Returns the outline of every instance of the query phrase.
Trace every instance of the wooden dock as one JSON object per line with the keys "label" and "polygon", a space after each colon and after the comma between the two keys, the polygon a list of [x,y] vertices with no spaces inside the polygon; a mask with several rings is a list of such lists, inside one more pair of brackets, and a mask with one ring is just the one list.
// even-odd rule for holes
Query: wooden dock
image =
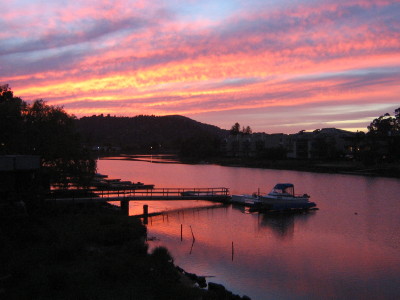
{"label": "wooden dock", "polygon": [[134,189],[127,189],[123,188],[119,189],[114,188],[110,189],[89,189],[85,190],[81,189],[64,191],[56,190],[51,191],[46,198],[46,201],[61,202],[86,203],[118,201],[124,202],[145,200],[148,201],[171,200],[206,200],[224,202],[230,199],[229,188],[218,187],[216,188],[168,188]]}

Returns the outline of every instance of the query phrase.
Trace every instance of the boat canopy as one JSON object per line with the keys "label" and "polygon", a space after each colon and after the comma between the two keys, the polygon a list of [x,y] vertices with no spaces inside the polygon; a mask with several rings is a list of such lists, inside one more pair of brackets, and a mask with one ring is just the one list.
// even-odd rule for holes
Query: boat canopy
{"label": "boat canopy", "polygon": [[287,194],[294,195],[294,185],[290,183],[279,183],[275,185],[271,193],[276,194]]}
{"label": "boat canopy", "polygon": [[285,189],[290,187],[294,187],[294,185],[290,183],[279,183],[275,185],[274,189],[276,189],[285,190]]}

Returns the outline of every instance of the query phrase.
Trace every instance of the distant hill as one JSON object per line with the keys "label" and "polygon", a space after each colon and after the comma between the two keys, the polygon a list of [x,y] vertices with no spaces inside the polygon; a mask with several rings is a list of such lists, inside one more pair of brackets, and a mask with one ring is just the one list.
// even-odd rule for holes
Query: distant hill
{"label": "distant hill", "polygon": [[197,139],[220,139],[230,132],[219,128],[219,127],[198,122],[186,117],[177,115],[165,116],[149,116],[141,115],[134,117],[118,117],[98,115],[100,116],[83,117],[80,119],[76,120],[77,128],[82,137],[84,143],[89,146],[108,146],[119,147],[123,150],[138,151],[149,150],[151,146],[154,151],[172,151],[180,149],[182,144],[190,140]]}

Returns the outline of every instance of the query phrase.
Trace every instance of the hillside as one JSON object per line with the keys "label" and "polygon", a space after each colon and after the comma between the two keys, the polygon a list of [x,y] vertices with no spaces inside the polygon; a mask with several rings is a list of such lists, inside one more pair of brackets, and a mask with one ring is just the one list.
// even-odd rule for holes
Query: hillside
{"label": "hillside", "polygon": [[84,117],[80,119],[76,120],[78,130],[82,137],[85,144],[89,146],[108,146],[119,147],[123,150],[132,151],[147,151],[151,147],[156,151],[170,151],[179,150],[183,144],[190,140],[197,139],[219,139],[229,132],[214,126],[198,122],[186,117],[177,115],[165,116],[146,116],[142,115],[134,117],[116,117],[99,115],[99,116]]}

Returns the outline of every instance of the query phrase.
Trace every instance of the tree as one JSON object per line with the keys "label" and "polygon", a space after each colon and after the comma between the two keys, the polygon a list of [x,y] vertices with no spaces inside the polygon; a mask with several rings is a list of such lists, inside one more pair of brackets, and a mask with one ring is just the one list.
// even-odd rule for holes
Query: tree
{"label": "tree", "polygon": [[377,118],[372,121],[368,127],[367,126],[370,135],[381,136],[392,136],[399,132],[400,130],[400,108],[399,108],[395,110],[395,117],[393,117],[388,113],[386,113]]}
{"label": "tree", "polygon": [[80,138],[76,132],[74,123],[75,117],[67,114],[62,107],[51,106],[46,104],[43,100],[36,100],[32,104],[28,104],[18,97],[14,97],[13,93],[8,85],[0,86],[0,153],[5,154],[13,154],[40,155],[42,162],[42,166],[46,168],[52,176],[53,180],[65,183],[70,180],[82,183],[87,174],[93,174],[95,171],[95,162],[82,148],[80,144]]}
{"label": "tree", "polygon": [[393,118],[388,112],[375,119],[371,123],[368,127],[368,141],[369,145],[368,158],[369,161],[388,161],[400,158],[400,107],[395,110],[395,115]]}
{"label": "tree", "polygon": [[26,152],[42,154],[47,161],[57,157],[74,156],[74,152],[77,152],[80,147],[79,138],[75,130],[74,123],[75,117],[67,114],[61,107],[49,106],[42,100],[37,100],[31,105],[29,105],[25,117],[27,136],[27,147],[29,147]]}
{"label": "tree", "polygon": [[236,135],[243,134],[247,135],[252,134],[252,130],[251,130],[250,126],[244,127],[243,125],[242,130],[240,125],[237,121],[231,128],[230,133],[232,135]]}
{"label": "tree", "polygon": [[250,126],[247,126],[245,129],[243,126],[243,131],[242,129],[243,134],[248,135],[252,134],[252,128],[251,130]]}
{"label": "tree", "polygon": [[230,133],[232,135],[238,135],[240,132],[240,125],[237,121],[231,128]]}
{"label": "tree", "polygon": [[86,175],[94,173],[95,167],[95,163],[83,149],[80,144],[80,138],[75,129],[75,116],[68,115],[62,107],[52,106],[48,105],[42,100],[37,100],[31,105],[29,105],[25,116],[27,153],[41,155],[43,166],[49,169],[54,180],[65,184],[69,181],[84,184]]}
{"label": "tree", "polygon": [[23,144],[22,132],[23,120],[23,115],[26,109],[26,103],[19,98],[14,96],[12,91],[7,84],[0,86],[0,154],[12,154],[10,153],[18,154],[20,153],[20,149]]}
{"label": "tree", "polygon": [[199,133],[189,138],[182,140],[179,151],[179,156],[184,159],[195,160],[205,160],[211,157],[215,157],[219,155],[220,149],[220,145],[221,141],[220,138],[209,133],[203,132],[204,133]]}

